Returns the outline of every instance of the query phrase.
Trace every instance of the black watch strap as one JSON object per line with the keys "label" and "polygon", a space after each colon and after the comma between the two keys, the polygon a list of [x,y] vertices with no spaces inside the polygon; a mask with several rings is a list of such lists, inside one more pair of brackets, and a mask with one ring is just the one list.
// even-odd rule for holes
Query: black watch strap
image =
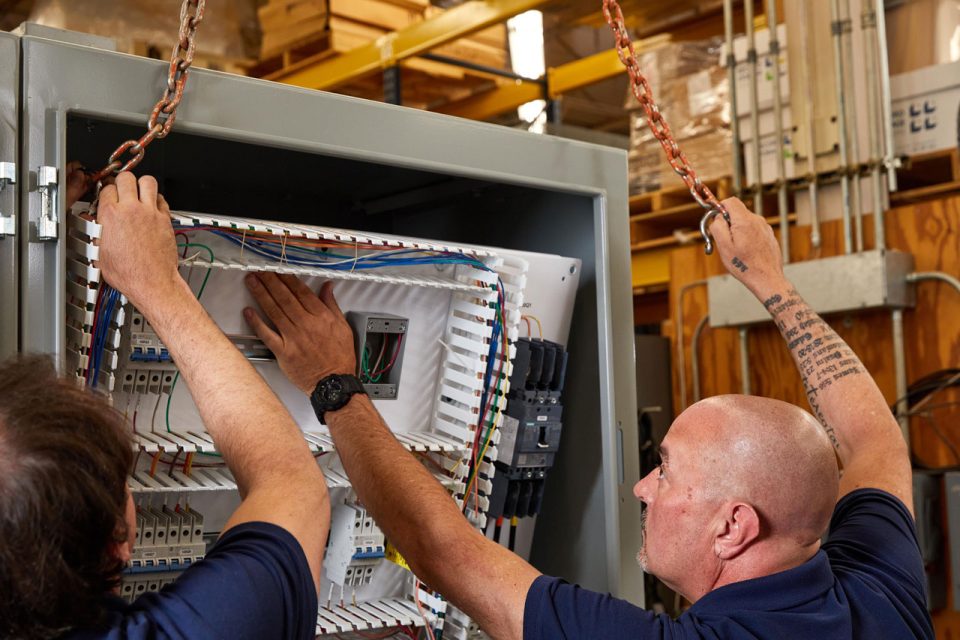
{"label": "black watch strap", "polygon": [[335,411],[345,406],[355,394],[367,394],[364,386],[357,376],[349,374],[333,374],[323,378],[319,381],[310,397],[311,403],[319,420],[325,424],[325,414],[329,411]]}

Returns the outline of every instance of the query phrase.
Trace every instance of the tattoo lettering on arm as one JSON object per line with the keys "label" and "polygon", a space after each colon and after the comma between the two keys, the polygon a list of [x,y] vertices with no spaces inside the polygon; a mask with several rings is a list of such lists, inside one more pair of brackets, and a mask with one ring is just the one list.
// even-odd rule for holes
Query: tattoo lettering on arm
{"label": "tattoo lettering on arm", "polygon": [[735,256],[731,260],[733,266],[742,272],[746,272],[749,268],[742,260]]}
{"label": "tattoo lettering on arm", "polygon": [[814,312],[809,307],[793,288],[783,294],[776,294],[762,302],[773,317],[798,367],[807,397],[814,414],[823,426],[834,447],[839,450],[840,444],[834,429],[827,421],[821,408],[820,397],[843,379],[852,376],[864,375],[866,371],[859,359],[836,332]]}

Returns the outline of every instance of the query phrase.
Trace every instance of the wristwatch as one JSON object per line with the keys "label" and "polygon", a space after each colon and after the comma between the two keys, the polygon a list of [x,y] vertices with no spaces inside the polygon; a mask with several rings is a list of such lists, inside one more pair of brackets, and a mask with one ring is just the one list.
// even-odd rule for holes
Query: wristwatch
{"label": "wristwatch", "polygon": [[325,424],[325,413],[329,411],[335,411],[345,406],[354,394],[366,394],[364,386],[356,376],[348,374],[333,374],[323,378],[319,381],[310,397],[311,403],[319,420]]}

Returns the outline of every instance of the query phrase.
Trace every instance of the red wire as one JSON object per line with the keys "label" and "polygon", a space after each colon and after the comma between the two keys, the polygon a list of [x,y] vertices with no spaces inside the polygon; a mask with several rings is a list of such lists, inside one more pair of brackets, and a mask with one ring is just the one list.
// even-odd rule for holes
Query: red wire
{"label": "red wire", "polygon": [[180,456],[181,450],[178,449],[170,465],[168,473],[172,475],[172,473],[176,464],[177,460]]}
{"label": "red wire", "polygon": [[371,378],[382,374],[388,371],[392,368],[396,361],[400,352],[404,334],[398,334],[397,345],[391,358],[387,365],[382,369],[370,374]]}
{"label": "red wire", "polygon": [[[175,232],[175,237],[179,236],[184,238],[186,244],[190,244],[190,238],[186,233],[182,231],[177,231],[179,232]],[[184,245],[182,258],[183,256],[184,260],[187,256],[188,247]]]}

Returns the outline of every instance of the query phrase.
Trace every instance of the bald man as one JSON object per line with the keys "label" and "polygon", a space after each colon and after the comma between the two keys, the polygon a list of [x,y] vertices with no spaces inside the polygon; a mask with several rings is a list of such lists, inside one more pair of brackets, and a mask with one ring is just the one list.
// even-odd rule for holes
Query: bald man
{"label": "bald man", "polygon": [[[924,572],[913,522],[911,469],[903,437],[880,391],[855,354],[799,296],[783,274],[780,252],[769,224],[733,199],[725,201],[731,221],[716,220],[711,228],[724,266],[762,302],[779,328],[800,371],[815,416],[781,401],[749,396],[721,396],[699,402],[676,418],[661,446],[662,463],[635,487],[635,495],[646,504],[639,563],[694,604],[677,620],[541,575],[535,568],[474,530],[430,473],[398,444],[365,394],[353,394],[340,409],[325,411],[325,418],[356,493],[419,577],[476,620],[493,638],[533,640],[563,638],[606,639],[784,638],[841,639],[934,638],[925,603]],[[307,394],[327,383],[317,373],[337,369],[344,377],[354,373],[352,333],[327,286],[318,297],[296,278],[266,274],[248,278],[248,286],[275,328],[270,328],[252,308],[244,312],[252,327],[274,353],[286,374]]]}

